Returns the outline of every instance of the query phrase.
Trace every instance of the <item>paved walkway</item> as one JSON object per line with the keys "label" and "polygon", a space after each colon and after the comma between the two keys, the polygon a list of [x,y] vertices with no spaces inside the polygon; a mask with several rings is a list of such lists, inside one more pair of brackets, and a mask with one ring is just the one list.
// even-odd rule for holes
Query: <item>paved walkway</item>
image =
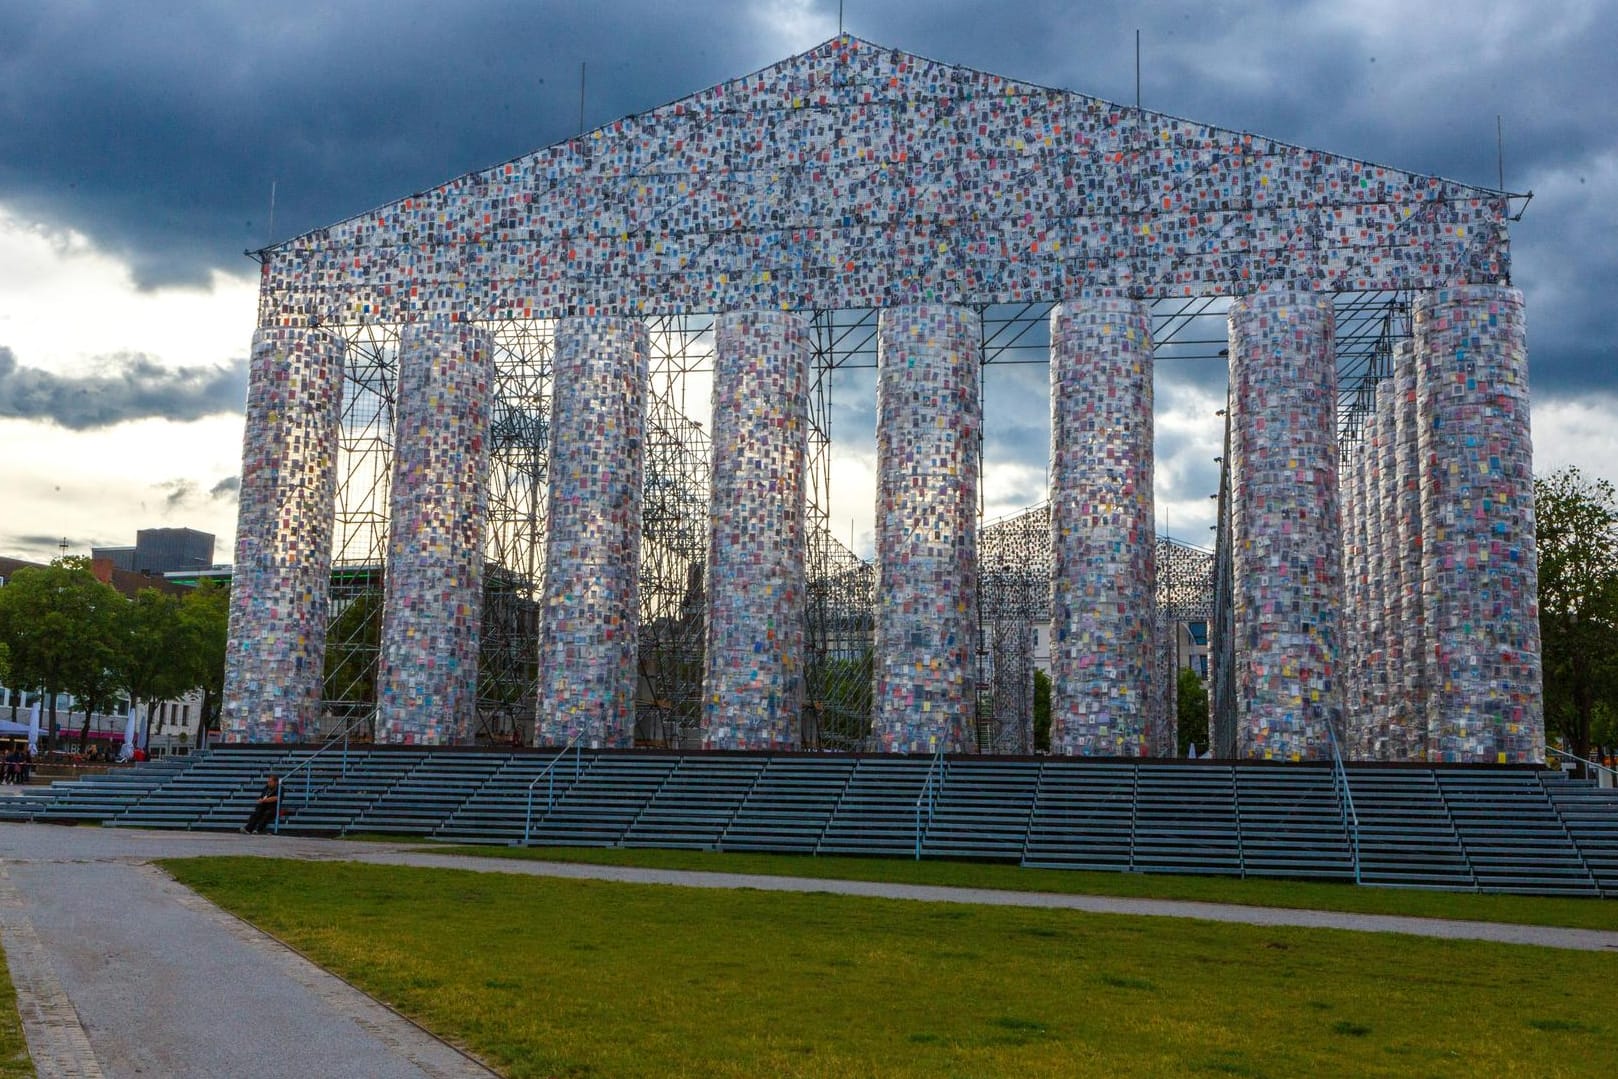
{"label": "paved walkway", "polygon": [[368,846],[305,840],[37,825],[0,825],[0,929],[31,1053],[41,1077],[253,1077],[298,1079],[334,1075],[396,1079],[479,1076],[495,1074],[273,940],[199,898],[149,863],[157,857],[253,852],[300,858],[337,858]]}
{"label": "paved walkway", "polygon": [[421,852],[418,844],[379,844],[319,839],[12,824],[0,825],[0,929],[31,1052],[42,1076],[308,1077],[335,1073],[371,1077],[488,1076],[485,1068],[283,946],[199,898],[150,864],[155,858],[226,854],[469,869],[480,871],[719,888],[823,892],[924,901],[1059,908],[1080,911],[1420,935],[1618,953],[1618,932],[1168,901],[536,862]]}

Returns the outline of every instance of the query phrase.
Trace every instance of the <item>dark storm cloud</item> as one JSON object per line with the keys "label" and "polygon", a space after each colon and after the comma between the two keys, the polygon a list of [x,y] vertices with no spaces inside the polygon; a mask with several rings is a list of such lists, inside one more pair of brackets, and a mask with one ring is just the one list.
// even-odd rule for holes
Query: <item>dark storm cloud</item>
{"label": "dark storm cloud", "polygon": [[242,360],[208,368],[168,368],[141,353],[119,353],[102,359],[100,372],[77,377],[63,376],[47,371],[19,366],[10,347],[0,346],[0,418],[43,420],[74,430],[87,430],[145,418],[162,418],[182,422],[242,409],[246,393],[246,363]]}
{"label": "dark storm cloud", "polygon": [[220,480],[209,490],[209,497],[213,499],[235,499],[240,493],[240,476],[231,476]]}
{"label": "dark storm cloud", "polygon": [[155,485],[157,490],[164,492],[164,509],[169,510],[177,509],[193,501],[198,489],[194,482],[183,478],[179,478]]}
{"label": "dark storm cloud", "polygon": [[580,62],[588,63],[585,122],[592,126],[772,62],[789,51],[743,3],[667,5],[657,0],[545,4],[382,2],[177,5],[164,12],[115,0],[60,5],[0,0],[0,199],[46,220],[71,226],[129,262],[142,286],[203,282],[210,267],[243,268],[242,250],[264,246],[273,237],[268,219],[271,182],[276,181],[275,240],[330,223],[411,192],[565,138],[578,127]]}
{"label": "dark storm cloud", "polygon": [[[375,205],[570,136],[579,126],[579,62],[588,62],[585,126],[647,109],[811,47],[836,31],[836,0],[625,0],[517,5],[485,0],[446,5],[423,0],[175,6],[167,14],[112,0],[59,4],[0,0],[0,200],[49,225],[71,226],[130,263],[141,285],[205,281],[210,268],[242,269],[241,251],[348,217]],[[1590,362],[1613,351],[1604,293],[1618,274],[1618,245],[1590,240],[1612,224],[1618,80],[1610,43],[1618,38],[1618,3],[1341,4],[1339,0],[1205,0],[1154,4],[1028,0],[1005,6],[975,0],[865,0],[849,6],[847,29],[863,37],[949,62],[1132,104],[1135,94],[1135,30],[1142,31],[1141,93],[1148,108],[1482,186],[1496,184],[1496,114],[1505,122],[1506,186],[1541,193],[1513,234],[1518,281],[1529,292],[1535,387],[1566,393],[1596,381],[1618,386],[1617,365]],[[271,180],[278,182],[274,229],[267,220]]]}
{"label": "dark storm cloud", "polygon": [[57,549],[64,538],[60,536],[37,534],[18,534],[14,533],[4,537],[10,548],[51,549]]}

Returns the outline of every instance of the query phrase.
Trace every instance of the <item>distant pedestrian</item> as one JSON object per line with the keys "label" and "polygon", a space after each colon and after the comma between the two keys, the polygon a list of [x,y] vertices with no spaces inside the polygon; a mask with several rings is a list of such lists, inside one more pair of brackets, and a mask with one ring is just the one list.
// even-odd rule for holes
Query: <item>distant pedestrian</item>
{"label": "distant pedestrian", "polygon": [[259,794],[252,813],[247,822],[240,830],[245,833],[262,833],[276,817],[279,805],[279,783],[277,775],[269,774]]}

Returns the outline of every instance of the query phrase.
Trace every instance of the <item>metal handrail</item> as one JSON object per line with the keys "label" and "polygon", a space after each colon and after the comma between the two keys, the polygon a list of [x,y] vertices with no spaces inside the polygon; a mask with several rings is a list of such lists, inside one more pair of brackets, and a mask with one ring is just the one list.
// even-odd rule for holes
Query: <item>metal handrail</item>
{"label": "metal handrail", "polygon": [[1345,767],[1335,731],[1329,720],[1326,725],[1332,753],[1332,769],[1334,793],[1337,797],[1344,828],[1350,843],[1355,883],[1362,884],[1359,830],[1359,824]]}
{"label": "metal handrail", "polygon": [[548,781],[546,810],[547,814],[555,807],[555,768],[571,751],[573,755],[573,771],[572,782],[577,783],[582,770],[580,741],[585,731],[580,730],[569,741],[535,778],[528,786],[522,845],[526,847],[531,841],[535,788],[542,779]]}
{"label": "metal handrail", "polygon": [[[941,747],[934,755],[924,782],[924,786],[915,803],[915,860],[921,860],[924,827],[922,816],[923,803],[926,803],[926,825],[930,826],[935,812],[937,799],[947,774],[947,764],[944,759],[944,751]],[[935,783],[935,773],[939,777]]]}
{"label": "metal handrail", "polygon": [[1587,769],[1592,769],[1598,772],[1604,772],[1614,777],[1615,785],[1618,785],[1618,770],[1601,763],[1583,758],[1550,745],[1545,746],[1547,753],[1554,753],[1563,758],[1581,764]]}
{"label": "metal handrail", "polygon": [[322,747],[313,753],[302,762],[279,777],[277,810],[271,827],[273,834],[279,834],[282,812],[281,798],[287,789],[287,780],[301,770],[305,773],[303,807],[307,809],[311,795],[312,762],[337,745],[337,739],[341,736],[342,756],[341,775],[346,779],[348,772],[348,753],[349,735],[363,723],[374,722],[378,713],[374,711],[353,720],[344,726],[340,732],[332,735]]}

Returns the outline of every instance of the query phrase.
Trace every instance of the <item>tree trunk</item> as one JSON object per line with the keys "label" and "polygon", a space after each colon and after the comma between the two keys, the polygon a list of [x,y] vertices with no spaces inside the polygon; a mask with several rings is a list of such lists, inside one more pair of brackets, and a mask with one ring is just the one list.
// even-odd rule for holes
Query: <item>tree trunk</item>
{"label": "tree trunk", "polygon": [[218,702],[212,689],[205,689],[200,706],[200,718],[198,736],[198,746],[204,748],[208,745],[208,733],[214,729],[217,722]]}
{"label": "tree trunk", "polygon": [[48,750],[55,751],[59,729],[56,703],[57,697],[57,691],[53,688],[47,687],[45,691],[48,695],[49,735]]}
{"label": "tree trunk", "polygon": [[1582,644],[1575,647],[1571,665],[1572,673],[1572,687],[1575,709],[1570,751],[1575,756],[1588,760],[1595,702],[1595,690],[1589,657]]}

